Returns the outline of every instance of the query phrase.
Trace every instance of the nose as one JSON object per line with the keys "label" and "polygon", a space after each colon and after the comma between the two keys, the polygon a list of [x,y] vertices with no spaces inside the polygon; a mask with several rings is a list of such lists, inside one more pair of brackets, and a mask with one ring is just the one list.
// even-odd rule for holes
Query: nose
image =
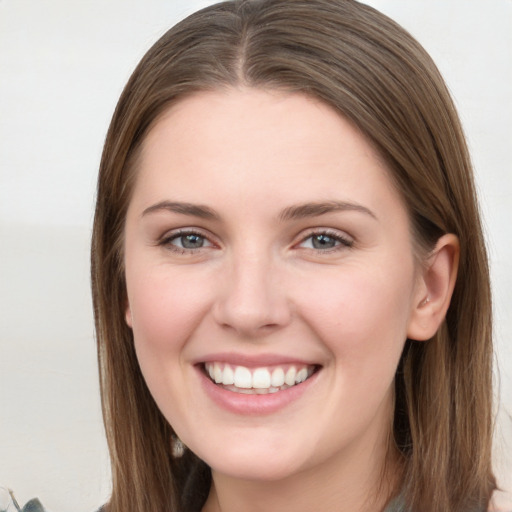
{"label": "nose", "polygon": [[224,328],[232,330],[245,338],[255,338],[268,334],[285,326],[290,322],[292,313],[290,301],[288,300],[282,276],[277,265],[273,264],[270,257],[259,255],[245,255],[238,258],[229,265],[225,272],[217,293],[217,299],[213,308],[213,314],[216,322]]}

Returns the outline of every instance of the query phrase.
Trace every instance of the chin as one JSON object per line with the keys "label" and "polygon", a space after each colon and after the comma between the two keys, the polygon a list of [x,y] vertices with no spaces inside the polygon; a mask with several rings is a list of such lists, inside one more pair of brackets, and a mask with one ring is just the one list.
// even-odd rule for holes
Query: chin
{"label": "chin", "polygon": [[288,453],[282,448],[270,448],[269,444],[262,447],[255,444],[250,447],[231,444],[228,447],[216,450],[213,454],[209,449],[201,458],[211,467],[212,471],[236,479],[256,481],[276,481],[284,479],[304,468],[306,461],[301,453]]}
{"label": "chin", "polygon": [[224,475],[231,478],[241,480],[267,482],[274,482],[284,480],[299,471],[292,466],[288,465],[281,460],[274,461],[270,458],[265,460],[259,461],[252,460],[248,461],[241,460],[231,461],[214,466],[210,466],[213,472]]}

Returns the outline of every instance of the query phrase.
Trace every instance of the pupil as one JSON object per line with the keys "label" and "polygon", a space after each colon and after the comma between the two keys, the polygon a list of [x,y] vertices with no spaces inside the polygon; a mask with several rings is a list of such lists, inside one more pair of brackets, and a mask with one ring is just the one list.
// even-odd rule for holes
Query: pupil
{"label": "pupil", "polygon": [[314,248],[321,249],[331,248],[335,246],[335,240],[331,237],[327,235],[322,234],[320,235],[315,235],[313,238],[312,243]]}
{"label": "pupil", "polygon": [[204,241],[202,237],[198,235],[193,234],[189,234],[181,237],[182,245],[184,248],[188,248],[192,249],[195,248],[199,248],[203,246]]}

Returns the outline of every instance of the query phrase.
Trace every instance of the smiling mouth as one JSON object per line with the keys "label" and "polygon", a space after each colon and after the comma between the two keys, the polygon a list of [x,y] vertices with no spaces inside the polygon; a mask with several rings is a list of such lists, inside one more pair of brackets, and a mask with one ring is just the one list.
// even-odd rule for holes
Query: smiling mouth
{"label": "smiling mouth", "polygon": [[208,362],[204,364],[204,372],[216,385],[232,392],[244,394],[266,394],[279,392],[301,384],[311,377],[320,368],[315,365],[300,365],[294,364],[279,366],[251,368],[240,366],[233,366],[227,363],[215,362]]}

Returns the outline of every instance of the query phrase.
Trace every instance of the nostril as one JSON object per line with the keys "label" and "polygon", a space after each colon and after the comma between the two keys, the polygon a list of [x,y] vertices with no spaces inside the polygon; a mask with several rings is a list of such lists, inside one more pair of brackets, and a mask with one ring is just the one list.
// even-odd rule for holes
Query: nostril
{"label": "nostril", "polygon": [[249,307],[238,304],[234,305],[227,303],[217,305],[214,311],[214,315],[215,319],[220,326],[227,330],[233,330],[242,335],[249,335],[264,334],[280,328],[288,323],[288,315],[284,314],[279,314],[277,309],[271,306],[267,307]]}
{"label": "nostril", "polygon": [[249,291],[244,294],[240,293],[220,298],[214,306],[213,310],[214,318],[219,325],[226,329],[232,329],[238,333],[245,335],[251,335],[265,333],[281,328],[289,323],[291,318],[290,308],[285,299],[277,294],[275,297],[269,297],[265,294],[256,290]]}

